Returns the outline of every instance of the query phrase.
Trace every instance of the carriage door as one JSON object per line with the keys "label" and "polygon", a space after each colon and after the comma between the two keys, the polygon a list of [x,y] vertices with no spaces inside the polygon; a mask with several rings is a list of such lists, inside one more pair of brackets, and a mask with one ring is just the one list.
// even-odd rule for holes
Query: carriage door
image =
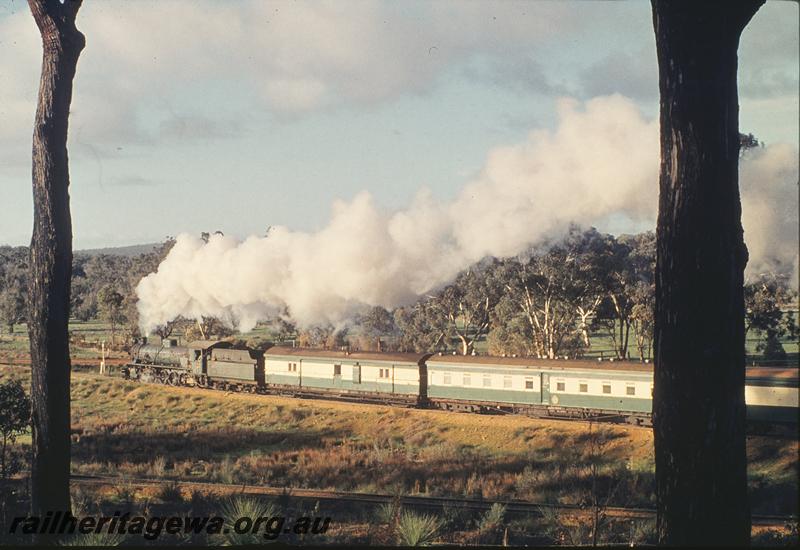
{"label": "carriage door", "polygon": [[342,373],[342,364],[334,364],[333,381],[333,387],[339,388],[343,385],[341,383]]}
{"label": "carriage door", "polygon": [[357,363],[353,365],[352,370],[352,380],[354,384],[361,384],[361,367],[359,363]]}
{"label": "carriage door", "polygon": [[541,375],[541,403],[545,404],[549,403],[550,399],[550,383],[549,374],[543,373]]}

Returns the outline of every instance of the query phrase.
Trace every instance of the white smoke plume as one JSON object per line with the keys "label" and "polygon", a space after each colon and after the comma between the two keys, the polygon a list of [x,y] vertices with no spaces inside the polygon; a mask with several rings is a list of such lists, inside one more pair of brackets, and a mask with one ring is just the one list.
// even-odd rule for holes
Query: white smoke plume
{"label": "white smoke plume", "polygon": [[[208,243],[195,236],[181,235],[157,272],[144,278],[137,288],[142,329],[145,333],[180,315],[193,319],[206,314],[234,320],[240,330],[249,331],[257,321],[287,311],[302,326],[325,322],[339,325],[365,306],[379,305],[389,308],[412,302],[415,298],[452,280],[457,273],[485,256],[508,257],[522,252],[526,247],[563,232],[570,223],[601,226],[610,216],[628,218],[632,223],[655,223],[658,190],[658,121],[646,119],[632,101],[617,95],[592,99],[583,105],[573,100],[562,100],[558,107],[559,123],[556,131],[536,130],[521,144],[491,150],[482,174],[450,202],[437,201],[423,188],[407,209],[390,213],[376,206],[370,194],[364,191],[349,202],[335,201],[329,225],[316,233],[295,231],[276,226],[266,237],[251,237],[242,242],[228,236],[212,235]],[[742,167],[745,230],[751,252],[751,265],[759,265],[774,256],[791,263],[797,254],[796,236],[797,216],[797,153],[789,146],[774,146],[749,153]],[[775,202],[781,202],[780,223],[773,228]]]}
{"label": "white smoke plume", "polygon": [[774,144],[766,147],[748,150],[740,164],[740,177],[742,204],[742,221],[750,258],[745,275],[752,277],[770,271],[791,275],[791,283],[796,290],[798,286],[798,184],[798,150],[787,144]]}

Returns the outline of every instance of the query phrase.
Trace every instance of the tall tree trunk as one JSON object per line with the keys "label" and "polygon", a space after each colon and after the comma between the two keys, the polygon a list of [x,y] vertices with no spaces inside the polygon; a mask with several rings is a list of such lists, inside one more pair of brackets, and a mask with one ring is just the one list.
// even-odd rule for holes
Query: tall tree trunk
{"label": "tall tree trunk", "polygon": [[745,545],[750,541],[750,516],[747,495],[745,440],[743,271],[748,258],[743,236],[738,179],[739,138],[738,131],[737,51],[740,34],[763,0],[718,3],[653,0],[653,17],[659,63],[661,148],[659,215],[657,228],[654,420],[659,542],[672,545]]}
{"label": "tall tree trunk", "polygon": [[68,331],[72,253],[72,239],[68,189],[69,183],[67,148],[68,117],[77,62],[85,43],[83,35],[75,28],[75,17],[80,6],[80,0],[29,0],[29,6],[42,37],[43,55],[39,93],[33,137],[32,177],[34,205],[34,229],[30,248],[29,303],[29,329],[32,373],[32,414],[33,460],[31,470],[31,506],[33,515],[43,516],[48,511],[66,511],[70,509],[69,483],[70,455],[70,366]]}
{"label": "tall tree trunk", "polygon": [[469,343],[466,337],[467,336],[461,335],[463,334],[458,334],[458,337],[461,341],[461,354],[465,356],[469,354]]}
{"label": "tall tree trunk", "polygon": [[625,326],[625,330],[623,343],[622,350],[622,359],[628,359],[629,357],[628,349],[629,345],[629,336],[631,323],[629,319],[630,318],[626,318]]}

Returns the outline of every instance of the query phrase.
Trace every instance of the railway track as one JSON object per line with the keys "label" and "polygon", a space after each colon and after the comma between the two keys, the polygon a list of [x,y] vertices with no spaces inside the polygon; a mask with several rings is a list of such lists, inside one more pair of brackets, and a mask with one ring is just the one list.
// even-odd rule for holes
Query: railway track
{"label": "railway track", "polygon": [[[398,500],[403,506],[440,512],[447,506],[457,507],[463,510],[481,513],[489,510],[494,503],[505,505],[507,514],[542,517],[547,510],[574,517],[590,516],[594,511],[590,508],[574,505],[559,505],[518,501],[484,500],[436,496],[376,494],[253,485],[190,481],[175,481],[181,488],[189,491],[196,490],[221,494],[237,494],[253,496],[264,496],[316,501],[333,504],[346,502],[352,504],[364,506],[377,506]],[[125,478],[116,476],[86,475],[72,474],[71,482],[80,485],[107,486],[113,487],[123,485],[141,488],[162,486],[167,480],[140,478]],[[653,509],[617,507],[606,507],[601,511],[608,517],[632,520],[654,520],[657,512]],[[752,515],[752,525],[761,527],[780,526],[796,524],[799,519],[795,516],[771,515]]]}
{"label": "railway track", "polygon": [[[354,395],[297,390],[293,391],[268,389],[254,393],[234,391],[208,387],[192,386],[197,389],[243,395],[288,397],[296,399],[307,399],[404,408],[416,408],[420,410],[437,411],[445,413],[463,413],[493,415],[507,415],[555,421],[622,425],[629,428],[652,430],[652,426],[645,424],[634,424],[627,422],[622,414],[563,415],[531,414],[523,412],[514,412],[487,407],[480,410],[462,410],[433,407],[418,407],[414,403],[386,398],[362,397]],[[787,439],[794,439],[798,437],[797,425],[748,421],[747,434]],[[136,383],[156,386],[181,388],[188,386],[174,385],[157,381],[140,381]],[[121,373],[113,368],[111,371],[99,376],[106,376],[124,379]]]}
{"label": "railway track", "polygon": [[[388,406],[404,408],[417,408],[414,403],[371,398],[361,398],[357,396],[331,393],[300,391],[268,390],[254,393],[242,392],[206,387],[194,386],[196,389],[200,389],[233,394],[286,397],[327,401],[344,402],[358,404]],[[582,416],[578,415],[566,416],[535,415],[518,412],[486,409],[479,411],[471,411],[472,414],[511,415],[529,418],[538,418],[550,421],[593,423],[623,425],[630,428],[651,430],[653,426],[632,424],[625,421],[621,415],[617,414]],[[786,439],[794,439],[798,437],[798,426],[778,423],[748,422],[747,434]],[[93,371],[97,366],[84,363],[72,364],[75,371],[89,376],[108,377],[125,379],[118,369],[128,363],[123,359],[117,359],[106,364],[111,369],[103,375]],[[185,386],[175,385],[154,381],[145,382],[140,380],[136,382],[142,384],[180,388]],[[439,411],[445,413],[464,412],[468,411],[440,408],[425,408],[420,410]],[[29,365],[0,362],[0,366],[20,366],[29,367]]]}
{"label": "railway track", "polygon": [[[482,500],[432,496],[411,495],[397,496],[385,494],[375,494],[247,485],[177,480],[178,484],[184,489],[227,494],[241,494],[261,496],[282,497],[288,496],[294,499],[311,500],[332,503],[345,502],[365,506],[373,506],[390,503],[398,497],[402,505],[436,511],[440,511],[446,506],[456,506],[469,511],[482,512],[487,510],[495,503],[504,504],[508,514],[542,516],[546,509],[578,517],[592,513],[591,509],[575,505],[559,505],[513,501]],[[125,478],[117,476],[82,475],[76,474],[72,476],[72,483],[83,485],[108,486],[130,485],[136,487],[158,487],[164,484],[167,480],[140,478]],[[623,519],[655,519],[655,510],[642,508],[605,507],[602,512],[607,516]],[[754,515],[752,519],[753,525],[763,527],[797,524],[798,518],[794,516],[768,515]],[[332,396],[301,396],[319,399],[336,399]],[[83,371],[92,377],[99,375]],[[119,377],[113,374],[109,376]]]}

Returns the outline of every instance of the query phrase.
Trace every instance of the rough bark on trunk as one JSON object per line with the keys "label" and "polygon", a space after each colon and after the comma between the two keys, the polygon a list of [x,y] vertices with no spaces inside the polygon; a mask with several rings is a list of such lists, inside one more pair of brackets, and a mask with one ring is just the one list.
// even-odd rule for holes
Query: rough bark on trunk
{"label": "rough bark on trunk", "polygon": [[32,418],[33,458],[31,468],[31,514],[43,517],[47,511],[66,511],[70,509],[69,482],[70,454],[70,365],[68,329],[72,256],[72,239],[68,189],[69,183],[67,145],[68,118],[77,61],[85,43],[83,35],[75,28],[75,17],[80,6],[80,0],[29,0],[29,6],[42,37],[43,55],[40,84],[33,136],[32,178],[34,206],[34,226],[30,249],[30,274],[28,280],[29,329],[32,377]]}
{"label": "rough bark on trunk", "polygon": [[750,541],[750,514],[747,496],[745,440],[743,271],[748,258],[743,236],[738,179],[739,137],[738,128],[737,51],[740,34],[763,0],[724,3],[653,0],[653,17],[659,65],[661,146],[660,189],[657,242],[655,332],[655,384],[653,401],[659,542],[671,545],[745,545]]}

